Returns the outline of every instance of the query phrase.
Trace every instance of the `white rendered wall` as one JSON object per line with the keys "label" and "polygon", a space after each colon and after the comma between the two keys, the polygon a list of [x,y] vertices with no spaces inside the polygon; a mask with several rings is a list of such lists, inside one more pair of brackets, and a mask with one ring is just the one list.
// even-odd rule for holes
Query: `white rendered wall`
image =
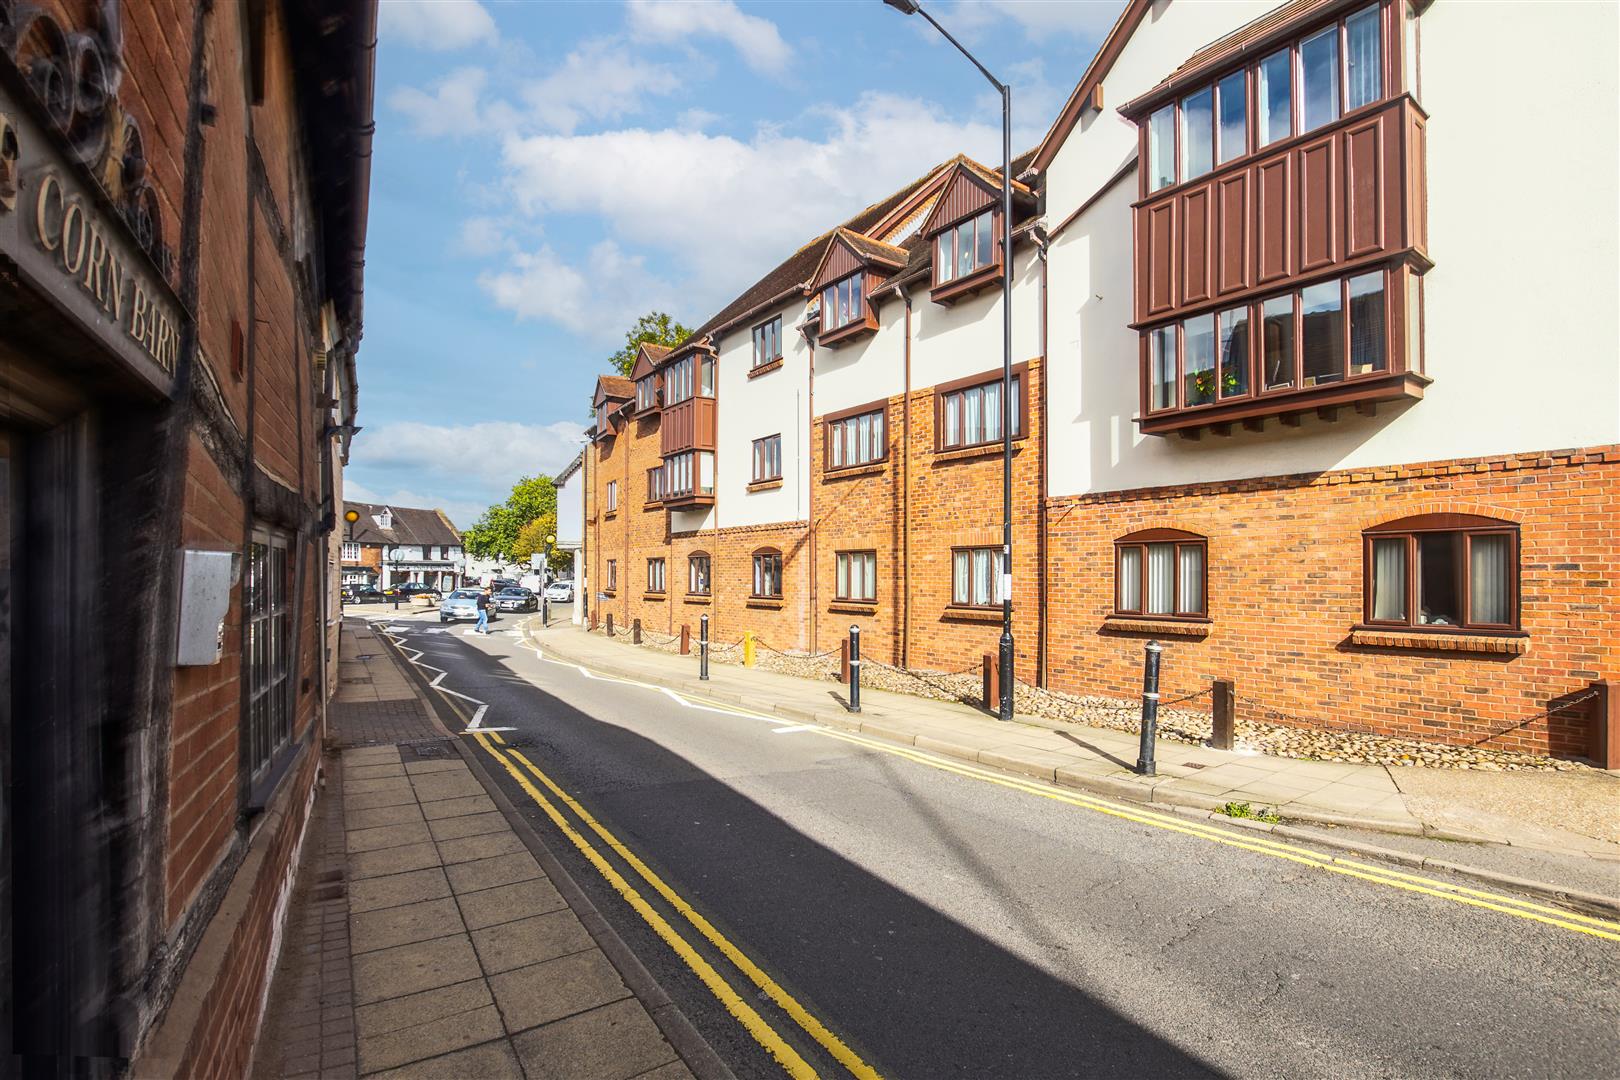
{"label": "white rendered wall", "polygon": [[[911,386],[916,389],[1001,369],[1003,358],[1003,294],[1000,285],[950,306],[935,304],[929,299],[925,284],[920,282],[913,296]],[[1015,247],[1014,260],[1016,268],[1013,283],[1013,363],[1023,363],[1040,356],[1040,263],[1033,243]],[[822,408],[818,383],[818,412]],[[896,304],[903,318],[903,305]]]}
{"label": "white rendered wall", "polygon": [[583,504],[584,492],[583,469],[578,469],[557,489],[557,535],[559,546],[578,545],[583,537]]}
{"label": "white rendered wall", "polygon": [[[1481,5],[1441,2],[1422,15],[1421,103],[1431,116],[1428,129],[1429,250],[1437,265],[1425,278],[1425,361],[1432,383],[1420,403],[1381,407],[1375,419],[1344,413],[1336,425],[1309,418],[1296,430],[1268,422],[1266,431],[1190,441],[1139,435],[1133,421],[1140,409],[1138,335],[1126,326],[1132,316],[1130,203],[1137,197],[1135,175],[1113,188],[1056,238],[1051,249],[1051,432],[1049,493],[1056,495],[1395,464],[1620,442],[1620,353],[1616,347],[1615,297],[1620,288],[1620,104],[1614,46],[1619,19],[1615,5],[1571,2]],[[1177,36],[1160,50],[1155,34],[1178,8],[1222,7],[1177,0],[1157,26],[1146,18],[1123,55],[1143,70],[1141,87],[1105,93],[1105,101],[1122,102],[1169,73],[1193,51]],[[1103,115],[1087,131],[1072,134],[1054,162],[1049,181],[1077,205],[1090,195],[1073,180],[1090,168],[1092,135],[1118,116]],[[1508,94],[1483,58],[1511,56],[1532,67]],[[1251,18],[1246,9],[1202,42]],[[1057,223],[1069,212],[1049,202],[1048,219]],[[1158,57],[1151,67],[1141,59],[1150,43]]]}
{"label": "white rendered wall", "polygon": [[[817,348],[815,360],[815,416],[822,416],[901,394],[904,388],[904,338],[905,304],[896,297],[885,297],[878,309],[879,331],[835,348]],[[925,301],[921,297],[913,296],[913,307]]]}
{"label": "white rendered wall", "polygon": [[[808,416],[809,348],[794,326],[803,319],[804,303],[800,298],[777,309],[782,318],[783,363],[780,368],[752,379],[752,328],[772,316],[768,313],[731,332],[718,343],[717,386],[716,523],[719,528],[808,520],[807,482],[809,471]],[[750,492],[747,487],[753,478],[753,439],[780,434],[783,483],[780,488]]]}

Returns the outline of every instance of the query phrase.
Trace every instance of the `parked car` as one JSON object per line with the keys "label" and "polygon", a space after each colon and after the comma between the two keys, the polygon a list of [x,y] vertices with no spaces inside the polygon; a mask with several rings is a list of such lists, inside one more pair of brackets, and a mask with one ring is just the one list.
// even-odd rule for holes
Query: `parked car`
{"label": "parked car", "polygon": [[382,591],[370,586],[362,587],[349,587],[345,589],[343,598],[345,603],[384,603],[388,598]]}
{"label": "parked car", "polygon": [[493,597],[496,610],[513,612],[534,611],[538,606],[538,600],[530,589],[519,587],[507,587],[495,593]]}
{"label": "parked car", "polygon": [[545,594],[548,601],[557,602],[572,602],[574,594],[574,583],[570,580],[560,580],[554,582],[547,587]]}
{"label": "parked car", "polygon": [[441,600],[441,593],[437,587],[429,584],[412,582],[407,582],[397,586],[395,591],[400,600],[411,603],[415,607],[431,608]]}
{"label": "parked car", "polygon": [[[440,623],[448,623],[460,620],[476,620],[478,616],[477,600],[480,593],[479,589],[457,589],[443,600],[439,607]],[[498,606],[492,604],[487,616],[492,622],[497,616]]]}

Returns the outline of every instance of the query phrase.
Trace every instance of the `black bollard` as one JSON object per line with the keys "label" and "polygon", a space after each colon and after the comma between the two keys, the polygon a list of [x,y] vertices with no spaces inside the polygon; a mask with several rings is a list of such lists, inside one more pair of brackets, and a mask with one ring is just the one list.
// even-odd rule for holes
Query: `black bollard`
{"label": "black bollard", "polygon": [[1151,640],[1145,646],[1140,749],[1135,771],[1140,775],[1151,776],[1156,774],[1155,753],[1156,726],[1159,696],[1159,681],[1162,646]]}
{"label": "black bollard", "polygon": [[700,624],[699,652],[700,664],[700,680],[709,680],[709,626],[710,616],[705,613],[701,615]]}
{"label": "black bollard", "polygon": [[856,625],[851,625],[849,633],[849,688],[850,712],[857,713],[861,712],[860,699],[860,628]]}

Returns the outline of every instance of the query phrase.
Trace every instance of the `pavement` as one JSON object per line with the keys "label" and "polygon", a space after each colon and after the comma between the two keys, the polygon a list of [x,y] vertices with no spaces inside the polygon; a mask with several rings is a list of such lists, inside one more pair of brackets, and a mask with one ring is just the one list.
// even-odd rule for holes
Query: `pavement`
{"label": "pavement", "polygon": [[[1426,860],[1435,849],[1487,851],[1511,870],[1514,858],[1556,859],[1550,853],[1386,833],[1370,835],[1413,855],[1401,866],[1298,838],[1304,832],[1350,834],[1349,827],[1275,826],[1269,832],[1171,807],[1109,798],[776,710],[774,682],[748,705],[566,659],[505,619],[488,638],[420,620],[386,625],[445,724],[490,771],[500,791],[555,851],[558,862],[730,1070],[745,1079],[782,1076],[785,1061],[804,1064],[792,1075],[1041,1079],[1080,1076],[1610,1076],[1620,1055],[1620,986],[1612,977],[1620,923],[1508,887],[1486,885]],[[1616,870],[1605,860],[1580,859],[1592,873]]]}
{"label": "pavement", "polygon": [[969,706],[862,688],[862,713],[850,714],[843,684],[803,679],[759,669],[714,663],[707,682],[697,680],[697,658],[641,648],[557,620],[543,629],[532,619],[525,626],[546,649],[582,664],[679,690],[886,739],[1052,783],[1136,801],[1218,812],[1232,803],[1247,803],[1254,811],[1273,811],[1286,822],[1419,836],[1466,844],[1501,844],[1576,858],[1620,862],[1620,776],[1594,769],[1587,773],[1499,773],[1312,761],[1224,751],[1163,740],[1156,742],[1157,776],[1137,776],[1138,736],[1022,715],[1009,725]]}
{"label": "pavement", "polygon": [[730,1075],[497,788],[487,785],[372,627],[352,618],[344,623],[323,784],[289,916],[287,945],[276,978],[255,1069],[255,1077],[411,1077],[642,1078],[656,1080]]}

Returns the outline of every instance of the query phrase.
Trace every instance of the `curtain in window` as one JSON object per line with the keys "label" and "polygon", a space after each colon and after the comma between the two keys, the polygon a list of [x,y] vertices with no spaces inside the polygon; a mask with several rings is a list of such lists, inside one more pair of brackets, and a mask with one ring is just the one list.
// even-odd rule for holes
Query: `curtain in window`
{"label": "curtain in window", "polygon": [[940,283],[951,281],[954,276],[954,262],[952,242],[954,233],[948,229],[937,237],[936,256],[936,272]]}
{"label": "curtain in window", "polygon": [[1352,110],[1377,100],[1381,95],[1381,50],[1380,45],[1379,10],[1375,5],[1346,19],[1347,82],[1346,89],[1347,107]]}
{"label": "curtain in window", "polygon": [[1141,612],[1141,547],[1130,546],[1119,548],[1118,569],[1118,604],[1121,611]]}
{"label": "curtain in window", "polygon": [[1469,617],[1473,623],[1505,624],[1509,622],[1509,561],[1510,541],[1507,535],[1481,535],[1470,538],[1470,573],[1471,587]]}
{"label": "curtain in window", "polygon": [[1173,614],[1174,556],[1175,545],[1167,543],[1147,544],[1148,576],[1148,601],[1147,612],[1151,614]]}
{"label": "curtain in window", "polygon": [[945,429],[944,434],[944,445],[948,447],[962,444],[962,435],[958,410],[963,396],[959,394],[952,394],[945,398],[943,409]]}
{"label": "curtain in window", "polygon": [[1196,544],[1186,544],[1179,547],[1179,594],[1177,598],[1177,612],[1183,614],[1198,614],[1204,611],[1204,548]]}
{"label": "curtain in window", "polygon": [[998,599],[995,578],[995,562],[992,551],[985,549],[975,551],[975,579],[974,602],[981,605],[996,603]]}
{"label": "curtain in window", "polygon": [[970,391],[963,394],[964,406],[964,440],[970,444],[984,440],[982,411],[984,402],[981,394]]}
{"label": "curtain in window", "polygon": [[961,223],[957,228],[957,272],[958,276],[966,275],[974,269],[973,261],[974,255],[974,228],[973,221],[969,220]]}
{"label": "curtain in window", "polygon": [[971,602],[970,580],[971,576],[971,553],[967,551],[958,551],[953,553],[953,576],[952,591],[953,603],[964,604]]}
{"label": "curtain in window", "polygon": [[992,441],[1001,438],[1001,383],[989,383],[982,389],[984,413],[984,441]]}
{"label": "curtain in window", "polygon": [[1405,621],[1407,617],[1405,606],[1407,571],[1407,543],[1403,537],[1373,540],[1373,619],[1379,621]]}

